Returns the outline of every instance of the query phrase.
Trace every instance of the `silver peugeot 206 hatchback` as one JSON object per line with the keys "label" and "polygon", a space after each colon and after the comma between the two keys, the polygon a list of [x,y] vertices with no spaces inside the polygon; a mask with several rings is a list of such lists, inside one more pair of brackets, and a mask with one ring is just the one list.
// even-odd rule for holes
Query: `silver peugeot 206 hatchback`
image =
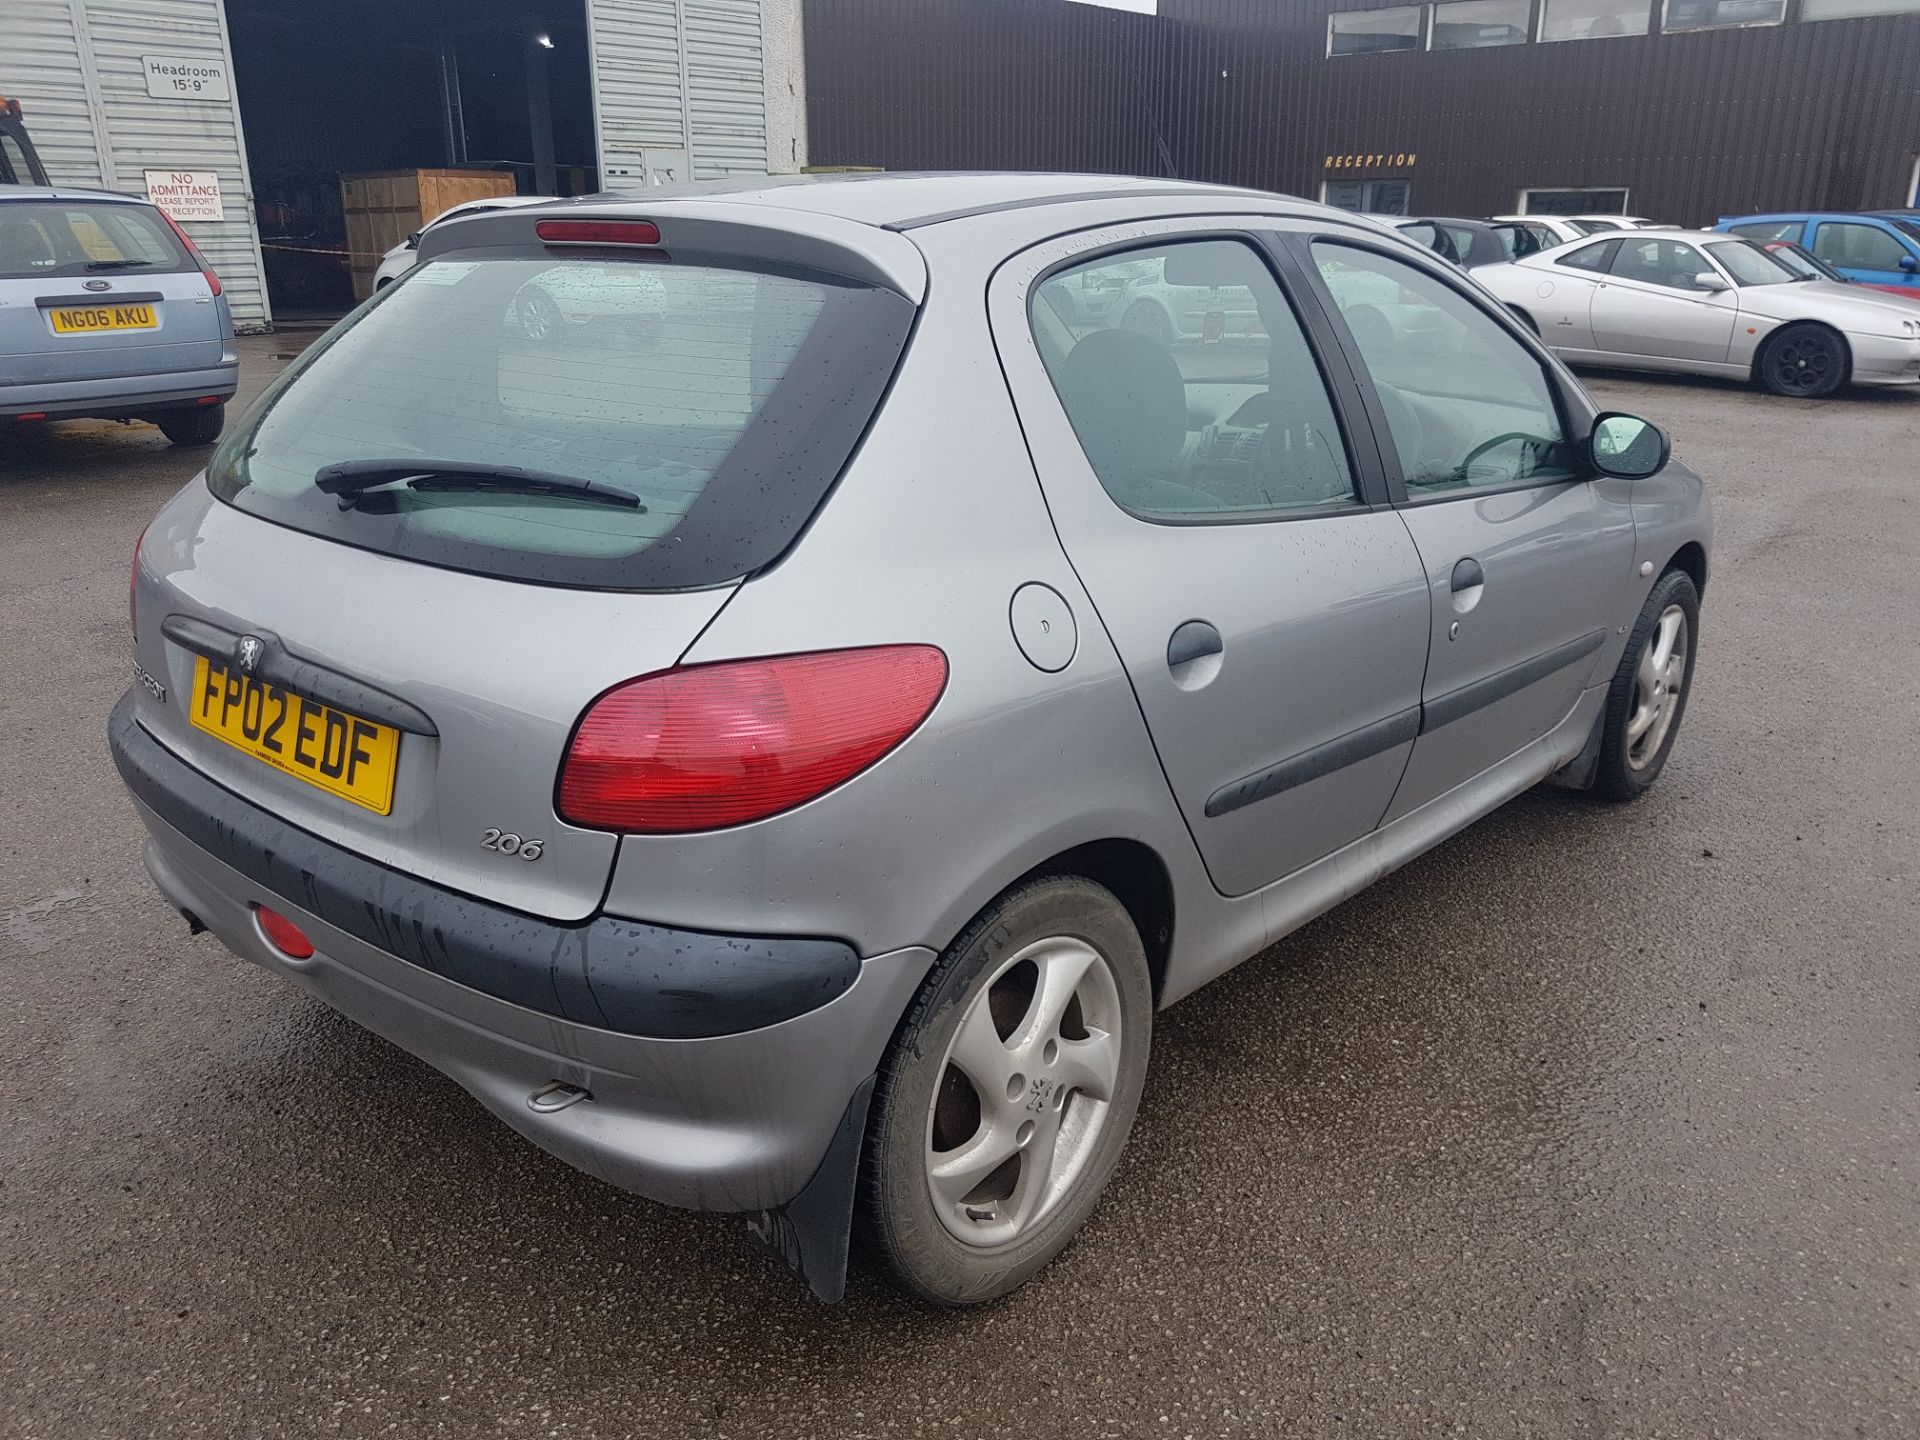
{"label": "silver peugeot 206 hatchback", "polygon": [[[824,1298],[840,1294],[854,1229],[912,1293],[956,1306],[1006,1294],[1070,1242],[1116,1166],[1147,1080],[1154,1013],[1543,779],[1628,801],[1659,777],[1688,701],[1711,528],[1702,486],[1650,422],[1597,409],[1542,344],[1458,268],[1362,219],[1273,194],[1154,181],[1021,175],[832,179],[663,190],[463,218],[427,232],[419,265],[312,346],[149,526],[133,561],[135,682],[110,719],[112,753],[150,833],[145,863],[187,922],[439,1068],[536,1145],[610,1182],[669,1204],[744,1213]],[[1085,296],[1126,290],[1144,270],[1203,310],[1196,325],[1152,334]]]}

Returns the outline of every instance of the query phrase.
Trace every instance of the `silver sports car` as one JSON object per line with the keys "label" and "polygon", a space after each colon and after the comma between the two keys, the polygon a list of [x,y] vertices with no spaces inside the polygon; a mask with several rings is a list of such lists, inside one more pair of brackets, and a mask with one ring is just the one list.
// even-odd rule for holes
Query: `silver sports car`
{"label": "silver sports car", "polygon": [[[738,181],[480,216],[425,232],[419,264],[304,353],[144,534],[132,574],[134,682],[109,722],[113,755],[146,823],[151,877],[190,925],[441,1069],[523,1136],[594,1175],[668,1204],[747,1213],[823,1296],[841,1292],[852,1226],[912,1292],[956,1306],[1007,1293],[1061,1250],[1090,1214],[1125,1145],[1148,1075],[1154,1013],[1543,779],[1628,801],[1656,782],[1679,730],[1694,670],[1711,529],[1703,487],[1650,422],[1597,409],[1570,373],[1459,268],[1370,222],[1297,199],[1168,182],[1025,175]],[[1079,324],[1076,295],[1125,291],[1143,268],[1175,290],[1238,295],[1260,323],[1192,336]],[[582,322],[532,336],[515,320],[530,286],[566,299]],[[662,326],[603,326],[642,292],[658,297]],[[1570,867],[1554,900],[1607,883]]]}
{"label": "silver sports car", "polygon": [[1635,230],[1590,237],[1510,262],[1478,269],[1473,276],[1513,310],[1562,358],[1578,363],[1689,372],[1752,380],[1775,394],[1808,398],[1830,395],[1844,385],[1920,384],[1920,306],[1906,299],[1808,276],[1749,241],[1716,232]]}

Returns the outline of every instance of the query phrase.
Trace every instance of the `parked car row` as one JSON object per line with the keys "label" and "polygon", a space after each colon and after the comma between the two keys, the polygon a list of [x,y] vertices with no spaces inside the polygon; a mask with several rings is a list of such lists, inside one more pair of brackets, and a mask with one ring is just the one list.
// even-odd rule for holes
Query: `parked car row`
{"label": "parked car row", "polygon": [[1920,253],[1920,211],[1872,214],[1782,214],[1722,219],[1712,231],[1689,231],[1629,216],[1499,216],[1486,221],[1450,218],[1373,217],[1473,273],[1557,353],[1572,362],[1699,373],[1753,381],[1776,394],[1819,399],[1847,385],[1920,384]]}

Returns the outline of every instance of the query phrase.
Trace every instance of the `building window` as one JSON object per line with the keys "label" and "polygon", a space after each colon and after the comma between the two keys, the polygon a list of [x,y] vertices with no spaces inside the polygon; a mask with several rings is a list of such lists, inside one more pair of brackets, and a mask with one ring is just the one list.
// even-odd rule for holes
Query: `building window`
{"label": "building window", "polygon": [[1798,18],[1804,21],[1819,21],[1882,15],[1920,13],[1920,0],[1802,0]]}
{"label": "building window", "polygon": [[1480,48],[1526,43],[1530,11],[1530,0],[1452,0],[1434,5],[1430,48],[1435,51]]}
{"label": "building window", "polygon": [[1628,197],[1627,189],[1530,189],[1521,191],[1520,213],[1562,216],[1624,214]]}
{"label": "building window", "polygon": [[1363,213],[1405,215],[1410,211],[1410,181],[1389,179],[1384,180],[1327,181],[1322,184],[1322,202],[1343,210]]}
{"label": "building window", "polygon": [[1329,56],[1414,50],[1422,48],[1424,6],[1405,6],[1394,8],[1338,13],[1329,16],[1328,51]]}
{"label": "building window", "polygon": [[1539,38],[1543,41],[1583,40],[1648,34],[1650,26],[1650,5],[1647,0],[1544,0]]}
{"label": "building window", "polygon": [[1777,24],[1785,20],[1786,0],[1665,0],[1662,27],[1664,32],[1681,32],[1717,28]]}

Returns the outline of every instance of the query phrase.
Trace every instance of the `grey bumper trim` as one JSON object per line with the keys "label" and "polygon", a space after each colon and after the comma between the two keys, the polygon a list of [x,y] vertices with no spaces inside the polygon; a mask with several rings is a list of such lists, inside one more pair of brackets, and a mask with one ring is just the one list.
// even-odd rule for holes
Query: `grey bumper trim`
{"label": "grey bumper trim", "polygon": [[741,937],[673,929],[604,915],[582,924],[562,924],[481,902],[385,867],[297,829],[218,785],[173,755],[138,725],[131,692],[113,709],[108,734],[116,765],[130,791],[169,825],[217,860],[331,926],[411,964],[497,998],[577,1023],[635,1036],[686,1040],[736,1034],[789,1020],[828,1003],[852,987],[861,970],[860,958],[842,941],[794,937]]}

